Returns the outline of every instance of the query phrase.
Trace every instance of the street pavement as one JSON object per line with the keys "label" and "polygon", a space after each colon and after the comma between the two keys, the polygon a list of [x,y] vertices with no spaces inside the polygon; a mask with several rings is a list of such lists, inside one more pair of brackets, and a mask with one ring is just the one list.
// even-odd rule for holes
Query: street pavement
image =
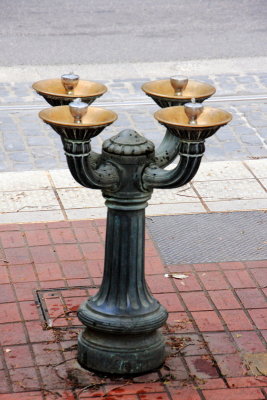
{"label": "street pavement", "polygon": [[178,60],[207,59],[237,57],[257,57],[267,54],[266,32],[267,9],[265,0],[223,0],[189,0],[185,1],[161,0],[136,0],[129,2],[118,0],[79,0],[79,3],[62,0],[53,1],[49,0],[22,0],[16,7],[8,0],[1,0],[0,17],[0,33],[1,65],[56,65],[64,63],[98,64],[127,62],[134,63],[141,61],[146,62]]}
{"label": "street pavement", "polygon": [[[162,329],[166,339],[168,353],[164,365],[151,373],[136,377],[107,377],[83,370],[76,362],[77,336],[81,328],[75,312],[88,295],[94,294],[101,281],[103,270],[106,208],[99,192],[79,187],[67,170],[59,137],[38,119],[38,111],[48,105],[30,89],[34,73],[22,82],[21,77],[25,72],[24,68],[12,69],[9,80],[4,77],[7,70],[0,69],[0,142],[0,244],[0,400],[73,400],[99,398],[105,400],[224,400],[267,400],[267,373],[266,344],[267,336],[266,291],[267,261],[265,255],[266,239],[257,237],[257,223],[266,224],[267,188],[267,72],[245,71],[242,65],[234,71],[227,69],[216,74],[206,69],[202,76],[192,72],[192,77],[213,84],[217,89],[216,95],[207,104],[221,107],[233,113],[233,121],[205,142],[207,150],[199,172],[190,184],[178,190],[155,190],[147,210],[148,228],[146,239],[146,273],[148,285],[155,296],[169,311],[168,324]],[[161,73],[152,65],[146,65],[140,74],[112,78],[106,74],[101,80],[110,90],[94,104],[109,108],[119,113],[119,119],[94,141],[94,148],[99,151],[104,140],[124,128],[133,128],[159,145],[165,130],[153,119],[153,114],[158,108],[139,88],[146,81],[170,76],[168,67]],[[179,240],[173,231],[166,238],[155,233],[156,222],[172,217],[189,230],[187,240]],[[253,236],[254,251],[242,251],[242,246],[230,252],[231,236],[235,231],[248,240],[247,231]],[[209,229],[202,222],[204,217],[218,226],[218,232],[205,241],[202,229]],[[229,251],[211,253],[211,240],[227,244]],[[194,234],[194,242],[190,242],[190,219],[196,215],[199,223]],[[233,230],[223,222],[232,215],[241,217]],[[175,259],[165,252],[166,239],[170,247],[175,246]],[[180,279],[165,274],[182,273],[186,278]],[[249,214],[250,230],[242,223]],[[190,247],[201,247],[201,252],[193,251],[191,260]],[[109,70],[117,71],[115,65]]]}
{"label": "street pavement", "polygon": [[[233,114],[233,121],[227,126],[222,128],[211,138],[207,142],[204,161],[242,160],[263,158],[267,157],[267,122],[266,111],[267,73],[231,74],[225,74],[193,75],[194,79],[209,83],[216,87],[216,94],[206,104],[225,109]],[[13,171],[67,168],[60,139],[55,133],[38,118],[38,111],[48,106],[46,102],[31,89],[32,82],[3,82],[0,86],[0,148],[1,152],[0,163],[0,171]],[[134,129],[158,145],[161,141],[166,130],[156,122],[152,114],[159,108],[145,94],[141,89],[142,84],[150,80],[167,78],[167,75],[150,77],[101,80],[108,88],[108,92],[102,97],[96,100],[94,105],[106,107],[118,113],[118,120],[98,137],[93,140],[93,148],[100,153],[103,140],[126,128]]]}

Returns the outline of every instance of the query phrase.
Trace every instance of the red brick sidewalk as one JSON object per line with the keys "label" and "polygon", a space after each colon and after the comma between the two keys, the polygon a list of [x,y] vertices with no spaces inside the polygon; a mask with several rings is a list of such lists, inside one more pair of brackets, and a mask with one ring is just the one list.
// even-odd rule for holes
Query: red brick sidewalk
{"label": "red brick sidewalk", "polygon": [[[267,261],[235,262],[164,266],[152,241],[146,238],[146,271],[148,284],[155,296],[169,311],[168,325],[164,329],[169,350],[165,365],[159,370],[146,375],[128,379],[97,376],[80,368],[75,360],[77,332],[81,331],[74,312],[87,295],[94,293],[102,275],[105,220],[39,224],[6,225],[0,227],[0,238],[2,246],[0,265],[0,394],[0,400],[21,400],[60,399],[73,400],[94,398],[98,397],[107,400],[221,400],[255,400],[267,398],[266,357],[267,321],[266,300],[264,296],[267,292]],[[190,277],[182,280],[164,277],[165,273],[182,272]]]}

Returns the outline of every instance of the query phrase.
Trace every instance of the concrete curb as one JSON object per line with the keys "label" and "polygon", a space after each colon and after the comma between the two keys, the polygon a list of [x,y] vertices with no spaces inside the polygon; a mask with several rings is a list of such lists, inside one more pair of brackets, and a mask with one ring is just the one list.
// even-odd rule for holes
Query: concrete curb
{"label": "concrete curb", "polygon": [[78,64],[33,66],[31,65],[22,66],[0,67],[0,82],[26,82],[55,77],[59,76],[63,73],[73,70],[85,79],[95,79],[99,80],[116,79],[124,79],[129,78],[133,79],[142,78],[151,78],[163,76],[169,76],[177,73],[186,74],[190,76],[199,75],[224,74],[266,73],[267,67],[267,57],[249,57],[245,58],[238,58],[203,60],[177,61],[165,62],[139,63],[96,64],[82,65]]}

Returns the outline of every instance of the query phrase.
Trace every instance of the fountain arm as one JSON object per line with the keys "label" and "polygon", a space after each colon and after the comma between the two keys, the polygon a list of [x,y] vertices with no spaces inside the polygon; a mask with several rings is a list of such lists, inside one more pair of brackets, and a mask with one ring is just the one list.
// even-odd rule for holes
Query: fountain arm
{"label": "fountain arm", "polygon": [[106,162],[101,162],[101,155],[91,151],[91,146],[90,141],[84,141],[70,140],[62,137],[62,140],[68,165],[70,171],[75,180],[83,186],[94,189],[106,189],[115,190],[118,188],[119,180],[119,175],[117,170],[113,164]]}
{"label": "fountain arm", "polygon": [[194,177],[197,172],[200,165],[201,160],[205,150],[204,141],[192,142],[194,141],[181,141],[180,144],[178,153],[180,156],[179,162],[175,168],[171,170],[165,170],[157,166],[156,164],[148,166],[144,171],[142,179],[143,179],[143,184],[145,189],[154,188],[176,188],[184,185],[188,183]]}
{"label": "fountain arm", "polygon": [[158,167],[164,167],[168,165],[175,159],[178,154],[179,150],[180,139],[176,136],[174,135],[167,129],[164,137],[162,141],[156,150],[155,158],[155,162]]}

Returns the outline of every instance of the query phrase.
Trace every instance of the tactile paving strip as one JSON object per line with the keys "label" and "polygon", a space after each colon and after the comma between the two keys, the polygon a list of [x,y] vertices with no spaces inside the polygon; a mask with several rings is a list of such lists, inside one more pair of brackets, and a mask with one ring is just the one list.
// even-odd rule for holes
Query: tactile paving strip
{"label": "tactile paving strip", "polygon": [[158,248],[164,261],[166,264],[193,263],[257,260],[267,259],[267,214],[263,211],[243,212],[221,213],[165,216],[147,218],[147,225],[149,232]]}

